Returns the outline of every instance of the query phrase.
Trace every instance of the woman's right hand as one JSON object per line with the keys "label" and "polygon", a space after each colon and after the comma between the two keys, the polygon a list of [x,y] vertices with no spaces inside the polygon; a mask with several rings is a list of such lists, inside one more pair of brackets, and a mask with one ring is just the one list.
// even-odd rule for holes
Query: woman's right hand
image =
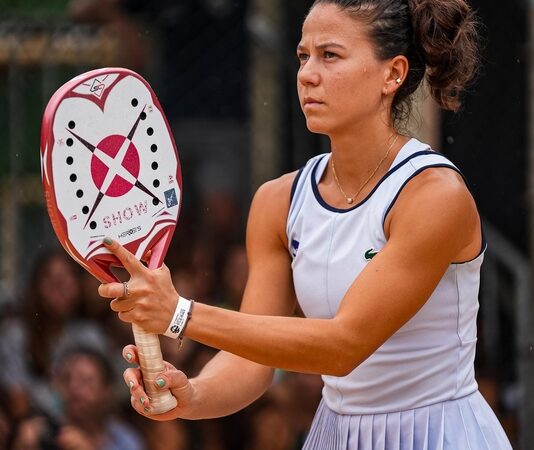
{"label": "woman's right hand", "polygon": [[[173,409],[167,412],[155,415],[152,412],[149,398],[144,389],[142,374],[139,367],[126,369],[123,375],[125,382],[130,389],[132,406],[137,412],[145,417],[158,421],[164,421],[179,418],[187,418],[191,410],[194,390],[193,386],[185,374],[177,369],[170,363],[164,361],[165,369],[162,373],[157,375],[155,385],[158,390],[170,390],[172,395],[177,399],[177,406]],[[137,349],[135,345],[126,345],[123,350],[123,355],[127,362],[131,364],[139,364]]]}

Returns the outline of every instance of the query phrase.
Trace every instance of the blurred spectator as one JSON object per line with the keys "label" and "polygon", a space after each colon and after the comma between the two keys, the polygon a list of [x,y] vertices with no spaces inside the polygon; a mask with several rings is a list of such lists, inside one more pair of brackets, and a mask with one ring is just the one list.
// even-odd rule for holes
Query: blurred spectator
{"label": "blurred spectator", "polygon": [[130,426],[116,416],[113,411],[115,404],[111,387],[114,382],[114,373],[112,367],[103,354],[91,349],[79,347],[68,350],[60,357],[54,370],[53,381],[59,392],[63,406],[61,415],[57,420],[43,415],[37,415],[21,422],[13,446],[14,450],[24,449],[93,450],[141,450],[145,448],[141,436]]}
{"label": "blurred spectator", "polygon": [[105,30],[118,48],[116,53],[118,59],[116,64],[136,71],[140,71],[146,68],[150,63],[150,44],[140,25],[130,16],[123,13],[121,6],[121,0],[71,0],[68,5],[68,15],[73,21],[83,23],[99,24],[103,25]]}
{"label": "blurred spectator", "polygon": [[323,384],[321,377],[319,375],[302,373],[288,372],[284,374],[283,380],[280,386],[289,392],[289,402],[281,406],[289,412],[291,427],[294,430],[296,441],[295,449],[300,449],[303,445],[308,432],[310,428],[317,408],[321,399],[321,395]]}
{"label": "blurred spectator", "polygon": [[8,400],[2,387],[0,385],[0,449],[9,449],[13,435],[13,431],[15,423],[10,414],[10,410],[8,407],[7,402]]}
{"label": "blurred spectator", "polygon": [[277,371],[273,384],[260,400],[246,409],[250,415],[251,436],[247,446],[247,450],[298,450],[302,448],[308,431],[311,425],[317,406],[320,402],[323,383],[319,375],[295,373],[293,372]]}
{"label": "blurred spectator", "polygon": [[195,270],[191,267],[178,267],[172,271],[172,277],[173,283],[177,290],[183,297],[195,299],[199,299],[199,296],[202,295],[202,289],[198,289],[198,282],[196,277]]}
{"label": "blurred spectator", "polygon": [[80,279],[82,292],[81,307],[81,314],[83,318],[101,326],[105,331],[107,336],[116,346],[121,348],[125,345],[131,343],[133,339],[132,329],[130,324],[120,321],[115,313],[111,310],[108,300],[103,298],[98,295],[98,286],[102,283],[87,271],[82,271]]}
{"label": "blurred spectator", "polygon": [[0,373],[0,382],[7,392],[12,416],[19,419],[34,409],[55,417],[59,412],[59,401],[49,384],[50,364],[60,352],[73,345],[80,344],[104,350],[109,348],[107,341],[99,327],[78,317],[81,293],[78,269],[64,251],[52,251],[43,255],[36,263],[23,300],[21,317],[10,317],[5,320],[0,330],[0,357],[5,367]]}
{"label": "blurred spectator", "polygon": [[241,244],[232,246],[228,251],[226,257],[222,270],[220,296],[220,303],[231,309],[238,310],[240,307],[248,276],[248,265],[245,247]]}
{"label": "blurred spectator", "polygon": [[251,434],[245,450],[295,450],[295,431],[293,430],[289,421],[287,412],[269,395],[264,395],[264,397],[254,405],[250,412]]}
{"label": "blurred spectator", "polygon": [[[197,299],[202,302],[212,304],[216,302],[217,295],[219,287],[219,267],[217,263],[217,256],[211,240],[196,239],[191,246],[190,254],[186,262],[175,268],[171,268],[173,282],[180,294],[187,298]],[[194,239],[193,235],[190,239]]]}
{"label": "blurred spectator", "polygon": [[143,433],[146,441],[147,449],[152,450],[192,450],[193,448],[190,439],[187,423],[183,421],[178,420],[162,422],[154,422],[139,416],[134,420],[139,430]]}

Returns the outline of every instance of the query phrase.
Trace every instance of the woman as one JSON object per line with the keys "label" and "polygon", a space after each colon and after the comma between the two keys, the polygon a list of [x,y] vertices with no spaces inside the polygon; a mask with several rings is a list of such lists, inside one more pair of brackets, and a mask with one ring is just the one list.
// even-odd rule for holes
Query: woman
{"label": "woman", "polygon": [[62,351],[77,343],[103,350],[109,348],[104,332],[97,324],[81,319],[78,313],[81,297],[79,269],[63,251],[54,250],[43,253],[37,261],[29,280],[20,317],[9,317],[0,325],[0,358],[4,367],[0,374],[0,382],[5,389],[10,400],[11,414],[18,419],[34,411],[56,417],[60,412],[60,406],[56,392],[50,384],[50,373],[51,365]]}
{"label": "woman", "polygon": [[[184,336],[222,350],[194,380],[170,366],[156,383],[173,391],[179,406],[154,420],[215,417],[237,411],[261,395],[271,382],[274,367],[323,375],[323,397],[305,444],[304,449],[507,449],[511,447],[495,416],[478,391],[473,369],[480,267],[485,247],[477,208],[458,170],[445,158],[418,141],[398,133],[399,122],[407,117],[409,97],[425,78],[434,98],[443,109],[458,110],[460,93],[473,76],[477,65],[476,22],[464,0],[316,0],[305,20],[297,52],[299,57],[298,92],[309,130],[330,136],[332,152],[312,158],[301,170],[264,184],[255,195],[248,220],[247,245],[250,271],[240,313],[196,303]],[[176,306],[184,313],[190,308],[170,284],[167,268],[151,272],[113,241],[105,239],[111,251],[119,257],[132,276],[126,288],[117,282],[99,287],[103,297],[119,297],[110,304],[124,321],[137,323],[149,331],[161,333],[168,327]],[[125,372],[136,411],[151,416],[138,369]],[[291,317],[297,300],[307,318]],[[135,347],[126,347],[124,356],[136,362]]]}
{"label": "woman", "polygon": [[62,353],[54,363],[53,374],[53,382],[58,392],[61,403],[61,416],[52,419],[43,415],[37,414],[26,418],[20,422],[14,437],[13,450],[35,449],[82,450],[141,450],[145,448],[142,438],[132,427],[124,422],[114,409],[113,383],[116,373],[104,353],[93,349],[80,346],[74,346]]}

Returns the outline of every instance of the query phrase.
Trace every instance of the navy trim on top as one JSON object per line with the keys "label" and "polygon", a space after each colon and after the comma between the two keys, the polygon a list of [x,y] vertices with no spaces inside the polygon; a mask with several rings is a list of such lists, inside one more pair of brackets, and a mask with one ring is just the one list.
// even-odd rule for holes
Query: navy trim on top
{"label": "navy trim on top", "polygon": [[384,227],[386,219],[391,209],[394,205],[398,198],[400,194],[408,182],[412,180],[416,176],[425,170],[431,168],[440,168],[444,167],[449,168],[455,171],[465,180],[465,178],[461,172],[455,167],[449,164],[443,163],[437,163],[422,167],[417,170],[407,178],[404,182],[400,187],[388,207],[387,207],[383,218],[382,227]]}
{"label": "navy trim on top", "polygon": [[299,180],[305,167],[306,166],[302,166],[298,171],[292,184],[290,195],[290,205],[292,203]]}
{"label": "navy trim on top", "polygon": [[[461,176],[467,188],[470,192],[472,194],[465,177],[460,170],[451,164],[441,163],[436,163],[431,165],[425,166],[420,168],[407,178],[401,186],[385,212],[382,224],[383,229],[384,228],[385,222],[390,211],[394,205],[403,189],[409,181],[422,172],[427,169],[432,168],[441,168],[445,167],[455,171]],[[473,258],[467,261],[459,262],[453,262],[450,264],[457,264],[455,265],[464,264],[473,261],[479,257],[487,248],[487,243],[483,229],[481,220],[481,232],[482,240],[481,249],[477,255]]]}
{"label": "navy trim on top", "polygon": [[311,179],[312,189],[316,199],[324,208],[333,212],[344,213],[352,211],[365,203],[386,179],[412,159],[418,156],[431,154],[445,157],[445,156],[432,150],[424,150],[412,154],[392,168],[381,178],[369,194],[359,203],[348,209],[342,209],[334,207],[325,202],[320,193],[318,187],[316,180],[316,173],[318,165],[327,155],[325,155],[317,161],[311,172]]}

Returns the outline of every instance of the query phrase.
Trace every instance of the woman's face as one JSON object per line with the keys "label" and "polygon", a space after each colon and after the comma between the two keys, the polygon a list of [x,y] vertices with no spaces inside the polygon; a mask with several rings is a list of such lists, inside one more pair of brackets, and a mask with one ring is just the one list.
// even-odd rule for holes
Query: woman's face
{"label": "woman's face", "polygon": [[99,416],[106,408],[106,396],[109,404],[109,389],[103,377],[102,372],[97,363],[91,357],[82,354],[69,357],[57,375],[56,382],[64,400],[65,406],[71,419],[92,419]]}
{"label": "woman's face", "polygon": [[77,305],[80,292],[80,283],[70,264],[64,259],[58,256],[54,256],[48,263],[39,283],[39,288],[44,304],[43,306],[47,309],[50,315],[59,318],[65,318],[72,314]]}
{"label": "woman's face", "polygon": [[330,135],[344,131],[353,126],[361,126],[383,112],[384,106],[382,95],[385,80],[388,74],[387,62],[378,60],[375,55],[375,49],[368,36],[368,26],[332,4],[319,4],[312,9],[303,24],[302,37],[297,49],[297,54],[300,64],[297,80],[299,99],[310,131]]}

